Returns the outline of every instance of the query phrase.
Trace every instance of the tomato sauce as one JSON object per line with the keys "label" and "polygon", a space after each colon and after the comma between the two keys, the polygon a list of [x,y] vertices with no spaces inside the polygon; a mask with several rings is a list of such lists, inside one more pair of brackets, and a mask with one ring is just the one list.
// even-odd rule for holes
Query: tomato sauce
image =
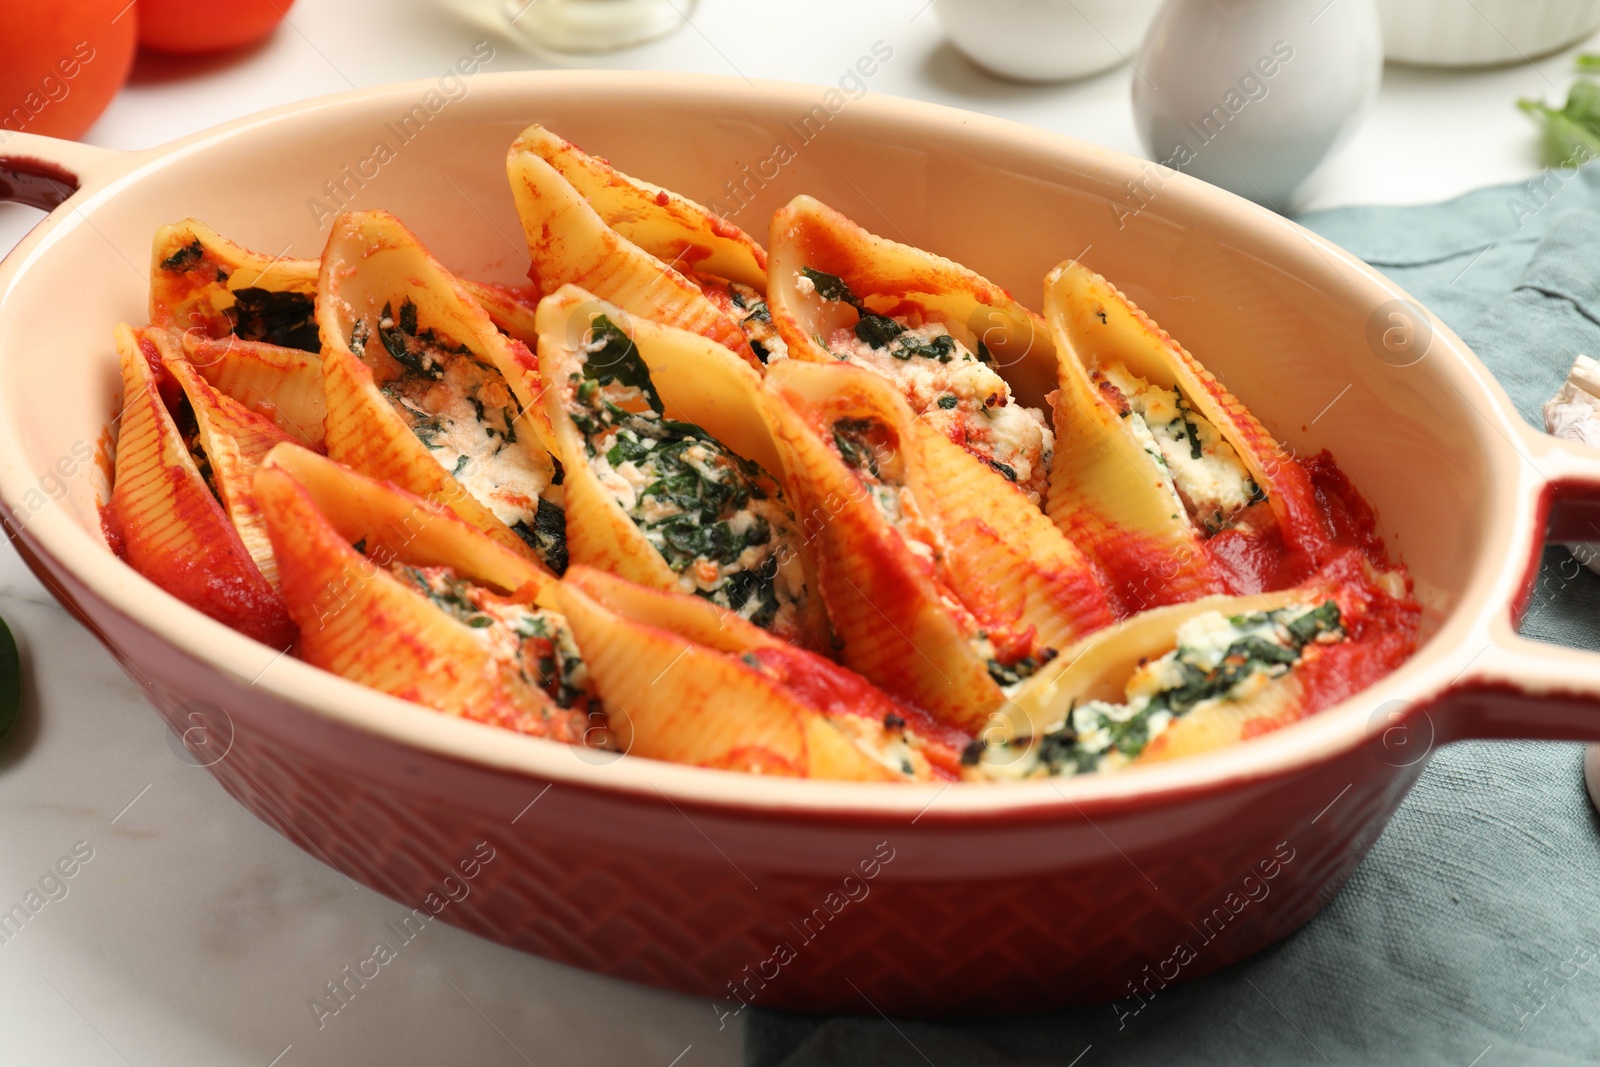
{"label": "tomato sauce", "polygon": [[917,736],[928,742],[922,751],[934,768],[952,777],[959,774],[961,752],[970,740],[970,736],[956,728],[942,724],[925,711],[893,698],[863,677],[818,655],[790,646],[772,645],[748,653],[794,697],[820,713],[828,715],[853,715],[885,722],[898,718]]}

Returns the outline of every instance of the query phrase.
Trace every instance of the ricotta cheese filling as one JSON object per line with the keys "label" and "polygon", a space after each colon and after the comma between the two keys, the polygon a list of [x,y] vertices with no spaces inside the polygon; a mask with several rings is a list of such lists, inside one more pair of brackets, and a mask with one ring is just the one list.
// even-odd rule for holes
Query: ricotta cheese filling
{"label": "ricotta cheese filling", "polygon": [[[419,329],[415,304],[405,298],[397,316],[388,303],[377,321],[376,336],[399,371],[381,382],[380,390],[435,461],[460,482],[464,489],[523,539],[559,575],[566,567],[564,515],[560,506],[545,497],[551,481],[516,430],[521,409],[500,371],[468,348],[430,329]],[[359,323],[349,347],[363,357],[369,340],[364,323]]]}
{"label": "ricotta cheese filling", "polygon": [[1034,505],[1042,505],[1048,482],[1048,471],[1055,444],[1048,419],[1041,410],[1015,404],[1008,384],[994,369],[983,344],[975,354],[940,323],[913,313],[887,316],[872,312],[838,277],[804,267],[795,280],[800,291],[852,305],[860,315],[854,327],[835,329],[829,337],[817,339],[836,359],[873,371],[897,385],[920,417],[1021,488]]}
{"label": "ricotta cheese filling", "polygon": [[1094,700],[1072,704],[1061,723],[1035,737],[974,743],[964,758],[973,777],[995,779],[1064,776],[1123,768],[1180,718],[1216,703],[1248,699],[1301,664],[1315,646],[1340,642],[1347,636],[1336,602],[1330,600],[1241,615],[1208,612],[1193,617],[1176,628],[1174,650],[1139,666],[1126,683],[1123,703]]}
{"label": "ricotta cheese filling", "polygon": [[886,426],[877,420],[868,418],[841,418],[831,426],[832,446],[861,482],[879,515],[895,530],[910,553],[921,562],[940,591],[942,605],[966,632],[969,646],[986,665],[990,676],[1007,695],[1058,654],[1054,648],[1036,647],[1033,628],[986,627],[939,577],[938,566],[948,556],[948,545],[937,526],[924,517],[916,498],[904,481],[902,463]]}
{"label": "ricotta cheese filling", "polygon": [[796,627],[803,587],[796,571],[779,565],[795,556],[798,538],[793,517],[776,483],[757,465],[735,454],[699,426],[666,418],[646,367],[628,335],[601,316],[595,319],[586,341],[584,373],[570,376],[568,412],[584,438],[591,471],[674,572],[683,591],[701,595],[762,627],[783,629]]}
{"label": "ricotta cheese filling", "polygon": [[469,627],[494,660],[513,669],[526,684],[546,692],[559,708],[585,710],[591,699],[588,671],[563,615],[509,600],[459,577],[447,567],[412,567],[393,563],[388,570],[404,584],[426,596],[439,609]]}
{"label": "ricotta cheese filling", "polygon": [[757,357],[764,363],[787,358],[787,347],[775,327],[764,295],[752,287],[736,282],[727,282],[726,286],[731,306]]}
{"label": "ricotta cheese filling", "polygon": [[1116,409],[1143,450],[1150,455],[1174,504],[1174,516],[1183,515],[1208,538],[1234,525],[1246,507],[1266,500],[1266,493],[1253,478],[1234,449],[1211,422],[1192,408],[1179,388],[1164,389],[1131,373],[1121,362],[1103,365],[1090,375],[1099,391]]}

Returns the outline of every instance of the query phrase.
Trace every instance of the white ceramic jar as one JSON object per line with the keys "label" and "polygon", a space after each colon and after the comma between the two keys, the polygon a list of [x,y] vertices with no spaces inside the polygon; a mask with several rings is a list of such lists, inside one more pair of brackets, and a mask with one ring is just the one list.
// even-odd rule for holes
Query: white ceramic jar
{"label": "white ceramic jar", "polygon": [[1032,81],[1053,81],[1088,76],[1128,61],[1133,56],[1161,0],[934,0],[934,9],[952,44],[976,64],[1002,77]]}
{"label": "white ceramic jar", "polygon": [[1280,210],[1288,210],[1312,173],[1352,133],[1373,102],[1382,77],[1383,47],[1375,0],[1168,0],[1156,17],[1143,43],[1133,81],[1133,104],[1139,135],[1154,160]]}
{"label": "white ceramic jar", "polygon": [[1468,67],[1518,62],[1545,55],[1589,36],[1600,24],[1600,0],[1378,0],[1387,58],[1417,65]]}

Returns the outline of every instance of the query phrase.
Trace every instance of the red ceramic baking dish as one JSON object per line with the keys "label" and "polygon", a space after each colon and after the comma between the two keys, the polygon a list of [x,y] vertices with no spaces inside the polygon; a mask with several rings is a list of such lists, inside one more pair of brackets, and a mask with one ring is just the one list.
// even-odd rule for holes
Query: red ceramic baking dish
{"label": "red ceramic baking dish", "polygon": [[[699,994],[731,1014],[747,1002],[798,1009],[899,1013],[1014,1012],[1153,991],[1238,960],[1303,925],[1350,876],[1438,744],[1487,737],[1600,740],[1600,659],[1519,639],[1514,630],[1544,535],[1589,537],[1600,514],[1600,459],[1530,430],[1466,346],[1370,268],[1292,223],[1206,185],[1103,148],[960,111],[876,96],[853,101],[815,87],[630,72],[483,74],[417,124],[431,81],[360,91],[253,116],[148,152],[120,153],[18,134],[0,145],[0,194],[54,209],[0,266],[0,498],[8,531],[40,579],[101,639],[232,796],[319,860],[400,901],[499,942],[595,971]],[[1328,449],[1374,506],[1389,549],[1410,567],[1425,620],[1421,651],[1379,685],[1294,727],[1205,756],[1108,775],[1000,786],[869,785],[771,779],[588,752],[437,714],[321,672],[201,616],[117,561],[99,532],[104,466],[86,458],[105,440],[119,392],[112,326],[144,320],[150,239],[158,224],[194,216],[253,248],[315,257],[332,211],[349,204],[394,210],[456,271],[486,280],[518,281],[526,260],[502,165],[507,144],[537,120],[635,174],[696,197],[760,236],[773,209],[806,191],[883,233],[966,263],[1032,303],[1050,266],[1076,255],[1117,284],[1198,355],[1299,455]],[[470,874],[473,892],[452,903],[452,887]]]}

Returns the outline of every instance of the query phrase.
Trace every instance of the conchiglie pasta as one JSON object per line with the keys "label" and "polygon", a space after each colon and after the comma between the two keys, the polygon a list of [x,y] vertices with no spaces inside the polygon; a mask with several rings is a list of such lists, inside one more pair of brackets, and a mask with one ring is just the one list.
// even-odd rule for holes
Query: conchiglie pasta
{"label": "conchiglie pasta", "polygon": [[106,515],[129,565],[185,603],[255,639],[282,649],[294,639],[294,629],[281,599],[257,565],[223,507],[214,496],[162,398],[154,370],[162,364],[160,352],[147,333],[121,325],[116,332],[123,386],[113,490]]}
{"label": "conchiglie pasta", "polygon": [[[561,617],[534,604],[544,576],[445,509],[310,454],[277,450],[257,471],[255,490],[280,566],[284,601],[301,632],[295,654],[308,662],[372,688],[454,715],[560,741],[579,742],[589,727],[591,711],[581,665]],[[349,480],[350,494],[330,492],[335,477]],[[504,596],[521,577],[519,597]],[[365,534],[353,544],[347,537],[352,531]]]}
{"label": "conchiglie pasta", "polygon": [[275,588],[278,584],[277,568],[252,490],[254,473],[262,460],[276,446],[293,440],[273,423],[212,386],[181,354],[175,333],[151,328],[145,334],[160,355],[165,371],[178,383],[193,413],[196,426],[195,457],[206,462],[204,474],[260,573]]}
{"label": "conchiglie pasta", "polygon": [[184,357],[209,384],[250,410],[273,421],[282,430],[308,448],[321,449],[323,440],[323,422],[326,411],[320,354],[229,337],[215,338],[190,331],[183,334],[181,344]]}
{"label": "conchiglie pasta", "polygon": [[552,607],[555,577],[537,562],[507,548],[460,518],[453,510],[364,475],[308,450],[280,446],[269,452],[264,463],[287,475],[305,492],[324,519],[347,543],[361,546],[362,553],[379,566],[401,561],[415,566],[452,568],[457,574],[503,595],[513,595],[544,607]]}
{"label": "conchiglie pasta", "polygon": [[770,316],[790,358],[822,363],[847,362],[890,379],[919,416],[1022,487],[1034,504],[1043,505],[1054,442],[1044,406],[1056,380],[1054,345],[1041,320],[1004,291],[965,267],[927,252],[871,234],[836,211],[807,196],[799,196],[775,215],[772,230]]}
{"label": "conchiglie pasta", "polygon": [[967,266],[871,232],[815,198],[797,195],[770,219],[771,256],[751,235],[686,196],[625,174],[535,123],[511,143],[504,165],[531,261],[526,286],[471,282],[453,274],[394,216],[376,209],[329,214],[319,258],[291,257],[286,233],[252,250],[192,218],[158,229],[151,251],[148,327],[117,329],[123,395],[104,530],[109,546],[136,570],[205,614],[320,668],[439,713],[527,735],[500,745],[578,744],[723,771],[862,782],[987,783],[1114,771],[1199,755],[1282,728],[1365,689],[1415,649],[1420,613],[1404,568],[1389,561],[1374,514],[1326,453],[1299,461],[1198,361],[1101,276],[1068,259],[1045,277],[1043,318]]}
{"label": "conchiglie pasta", "polygon": [[150,274],[150,320],[154,324],[215,337],[232,336],[310,352],[320,349],[314,314],[317,261],[287,257],[288,244],[275,256],[254,252],[228,240],[198,220],[190,219],[158,228],[153,244]]}
{"label": "conchiglie pasta", "polygon": [[497,332],[483,311],[400,223],[384,212],[342,214],[334,223],[323,259],[316,312],[324,339],[325,445],[331,458],[449,507],[506,547],[540,559],[557,571],[565,565],[565,529],[538,391],[532,356],[522,344]]}
{"label": "conchiglie pasta", "polygon": [[[314,307],[319,271],[318,260],[286,256],[288,244],[276,256],[254,251],[227,239],[199,220],[190,219],[158,228],[152,248],[149,314],[153,324],[173,327],[187,334],[216,338],[230,337],[314,353],[320,350]],[[539,295],[529,289],[460,279],[459,284],[490,316],[498,329],[532,346],[532,315]]]}
{"label": "conchiglie pasta", "polygon": [[1326,532],[1307,473],[1202,365],[1105,280],[1079,263],[1068,261],[1046,278],[1046,315],[1062,356],[1056,414],[1057,444],[1048,513],[1110,574],[1115,591],[1130,611],[1213,593],[1249,593],[1271,577],[1248,573],[1229,563],[1247,553],[1218,554],[1217,547],[1238,536],[1277,539],[1315,564],[1325,546]]}
{"label": "conchiglie pasta", "polygon": [[617,171],[608,162],[588,154],[538,124],[523,131],[512,150],[535,154],[563,177],[586,200],[607,226],[661,261],[765,291],[767,282],[765,250],[750,236],[686,197]]}
{"label": "conchiglie pasta", "polygon": [[827,628],[806,545],[774,472],[782,472],[780,457],[764,419],[759,376],[732,352],[694,333],[642,320],[572,285],[546,298],[539,309],[539,364],[545,407],[563,469],[571,559],[610,570],[650,587],[696,593],[785,637],[816,648],[825,644]]}
{"label": "conchiglie pasta", "polygon": [[1391,668],[1395,660],[1390,638],[1409,610],[1348,556],[1318,578],[1296,588],[1242,597],[1216,596],[1149,610],[1083,639],[1024,684],[981,736],[967,777],[990,780],[1078,774],[1195,755],[1287,726],[1344,695],[1354,678],[1363,685]]}
{"label": "conchiglie pasta", "polygon": [[577,638],[599,697],[604,701],[617,747],[631,755],[772,775],[864,781],[949,780],[960,749],[927,717],[879,692],[861,678],[816,655],[790,646],[725,611],[719,624],[707,624],[718,609],[698,598],[644,589],[587,567],[575,564],[556,593]]}
{"label": "conchiglie pasta", "polygon": [[566,284],[575,284],[637,316],[697,333],[728,348],[753,365],[761,366],[741,320],[702,290],[699,271],[714,276],[726,291],[732,285],[760,300],[765,294],[765,251],[744,233],[688,199],[630,178],[536,125],[525,130],[508,152],[507,171],[532,260],[530,275],[537,287],[548,293]]}
{"label": "conchiglie pasta", "polygon": [[766,383],[770,414],[804,529],[816,546],[820,584],[845,663],[897,696],[927,709],[943,721],[969,731],[979,728],[1013,689],[1069,642],[1112,621],[1109,602],[1087,560],[1017,489],[919,420],[889,382],[857,367],[789,361],[770,367]]}

